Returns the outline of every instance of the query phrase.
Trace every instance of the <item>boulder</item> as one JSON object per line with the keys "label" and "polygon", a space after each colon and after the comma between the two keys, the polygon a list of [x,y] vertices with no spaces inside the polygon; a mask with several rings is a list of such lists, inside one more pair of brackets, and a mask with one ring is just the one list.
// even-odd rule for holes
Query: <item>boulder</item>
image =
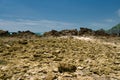
{"label": "boulder", "polygon": [[42,35],[44,36],[59,36],[60,35],[58,31],[54,30],[50,30],[52,31],[46,32]]}
{"label": "boulder", "polygon": [[80,28],[79,35],[86,35],[99,36],[109,36],[109,34],[104,31],[106,30],[100,29],[95,31],[91,29],[85,28]]}
{"label": "boulder", "polygon": [[81,27],[83,28],[80,28],[79,35],[93,35],[94,33],[95,32],[91,29],[85,28]]}
{"label": "boulder", "polygon": [[63,30],[58,33],[61,33],[59,34],[63,36],[70,35],[78,35],[78,33],[77,29],[72,29],[74,30]]}
{"label": "boulder", "polygon": [[13,32],[11,36],[15,37],[19,37],[30,38],[34,36],[38,36],[36,34],[28,30],[27,31],[23,31]]}
{"label": "boulder", "polygon": [[0,30],[0,36],[9,36],[10,34],[8,31]]}
{"label": "boulder", "polygon": [[36,34],[28,30],[26,31],[18,31],[18,35],[34,35]]}
{"label": "boulder", "polygon": [[66,72],[74,72],[78,69],[77,68],[75,65],[67,63],[60,63],[58,67],[58,71],[61,73]]}

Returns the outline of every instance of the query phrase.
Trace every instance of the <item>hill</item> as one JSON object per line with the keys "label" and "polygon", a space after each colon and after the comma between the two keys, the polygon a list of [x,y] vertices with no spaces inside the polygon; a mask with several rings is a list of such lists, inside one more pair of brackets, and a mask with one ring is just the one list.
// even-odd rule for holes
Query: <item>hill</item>
{"label": "hill", "polygon": [[109,28],[108,33],[113,34],[115,34],[120,35],[120,23],[114,26],[110,29]]}

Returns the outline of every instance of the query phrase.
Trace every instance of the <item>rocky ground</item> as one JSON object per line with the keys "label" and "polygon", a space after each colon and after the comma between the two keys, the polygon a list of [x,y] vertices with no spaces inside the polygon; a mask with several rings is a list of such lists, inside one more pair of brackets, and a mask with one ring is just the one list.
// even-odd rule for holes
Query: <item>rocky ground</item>
{"label": "rocky ground", "polygon": [[7,37],[1,37],[0,40],[0,80],[120,80],[120,38],[116,37],[97,37],[97,38],[92,36],[90,37],[83,37],[73,36],[71,37],[65,36],[61,37],[44,37],[25,39],[27,38]]}

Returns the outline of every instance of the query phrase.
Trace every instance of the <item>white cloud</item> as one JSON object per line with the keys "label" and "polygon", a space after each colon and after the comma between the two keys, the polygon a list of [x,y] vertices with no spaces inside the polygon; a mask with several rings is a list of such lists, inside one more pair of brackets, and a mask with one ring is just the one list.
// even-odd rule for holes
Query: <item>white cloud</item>
{"label": "white cloud", "polygon": [[111,26],[111,24],[104,23],[100,23],[94,22],[89,25],[92,26],[94,30],[101,29],[101,28],[105,29],[109,29]]}
{"label": "white cloud", "polygon": [[120,8],[117,12],[119,17],[120,17]]}
{"label": "white cloud", "polygon": [[111,19],[107,19],[103,21],[107,22],[111,23],[116,21],[112,19]]}
{"label": "white cloud", "polygon": [[66,29],[75,28],[76,24],[64,22],[55,21],[47,20],[26,20],[22,19],[14,20],[8,20],[0,19],[0,29],[12,31],[17,31],[22,30],[20,31],[26,30],[30,30],[36,32],[42,32],[47,31],[53,29],[59,30],[64,29]]}

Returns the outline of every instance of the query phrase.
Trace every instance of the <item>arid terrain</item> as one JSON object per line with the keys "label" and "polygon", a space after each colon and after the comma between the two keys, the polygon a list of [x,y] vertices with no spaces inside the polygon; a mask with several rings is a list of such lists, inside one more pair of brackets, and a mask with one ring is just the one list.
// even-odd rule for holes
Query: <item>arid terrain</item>
{"label": "arid terrain", "polygon": [[36,37],[28,39],[27,38],[9,37],[1,37],[0,40],[0,80],[120,80],[120,37],[103,37],[85,36],[87,37],[81,36],[64,36],[60,37]]}

